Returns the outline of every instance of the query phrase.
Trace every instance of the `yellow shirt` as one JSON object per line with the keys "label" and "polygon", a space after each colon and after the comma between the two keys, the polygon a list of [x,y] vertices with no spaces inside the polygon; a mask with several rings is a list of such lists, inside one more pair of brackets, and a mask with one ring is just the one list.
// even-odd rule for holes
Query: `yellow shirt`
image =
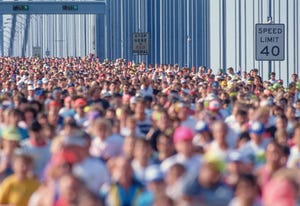
{"label": "yellow shirt", "polygon": [[30,197],[34,191],[36,191],[39,186],[39,183],[37,179],[33,178],[28,178],[24,180],[19,181],[15,175],[11,175],[5,179],[4,180],[0,186],[0,204],[11,204],[17,206],[27,206]]}

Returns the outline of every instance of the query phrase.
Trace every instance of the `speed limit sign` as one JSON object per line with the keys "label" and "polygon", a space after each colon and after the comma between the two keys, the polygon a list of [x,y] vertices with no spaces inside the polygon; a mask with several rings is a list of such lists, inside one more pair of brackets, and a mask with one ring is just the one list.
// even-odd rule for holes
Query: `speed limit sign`
{"label": "speed limit sign", "polygon": [[285,45],[285,33],[284,24],[256,24],[256,60],[259,61],[283,61],[285,57],[284,53]]}

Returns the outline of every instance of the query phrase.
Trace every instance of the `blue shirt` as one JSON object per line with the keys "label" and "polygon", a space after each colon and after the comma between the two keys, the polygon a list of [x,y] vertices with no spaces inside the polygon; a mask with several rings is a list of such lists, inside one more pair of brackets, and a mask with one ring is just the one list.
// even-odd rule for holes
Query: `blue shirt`
{"label": "blue shirt", "polygon": [[154,197],[153,193],[147,190],[147,191],[144,192],[138,197],[137,202],[137,206],[152,206],[154,202]]}
{"label": "blue shirt", "polygon": [[228,204],[232,198],[233,198],[234,194],[232,189],[226,185],[220,182],[213,186],[208,188],[201,186],[198,181],[197,177],[187,181],[183,188],[183,193],[187,196],[192,198],[192,201],[200,205],[219,206],[228,205]]}

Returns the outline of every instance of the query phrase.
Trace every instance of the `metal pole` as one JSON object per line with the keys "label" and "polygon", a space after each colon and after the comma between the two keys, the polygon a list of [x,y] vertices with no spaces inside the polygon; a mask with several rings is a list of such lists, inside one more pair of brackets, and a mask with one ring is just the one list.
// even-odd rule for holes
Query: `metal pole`
{"label": "metal pole", "polygon": [[[269,11],[268,20],[267,18],[268,23],[270,23],[271,25],[272,21],[272,0],[269,0]],[[272,61],[268,61],[268,77],[269,79],[272,69]]]}

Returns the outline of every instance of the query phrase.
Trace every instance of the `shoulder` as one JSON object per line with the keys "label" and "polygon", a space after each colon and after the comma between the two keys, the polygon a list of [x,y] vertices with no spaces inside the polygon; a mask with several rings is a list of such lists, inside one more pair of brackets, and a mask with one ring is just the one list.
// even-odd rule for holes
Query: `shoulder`
{"label": "shoulder", "polygon": [[40,183],[37,178],[33,177],[27,179],[27,183],[33,185],[31,186],[35,186],[37,187],[41,184]]}
{"label": "shoulder", "polygon": [[13,184],[17,182],[17,179],[15,175],[11,175],[7,177],[6,177],[1,184],[1,186],[5,185],[9,185]]}
{"label": "shoulder", "polygon": [[232,197],[233,193],[233,192],[232,188],[231,188],[225,184],[224,183],[220,183],[217,188],[216,191],[216,195],[226,197]]}
{"label": "shoulder", "polygon": [[254,150],[252,146],[251,147],[251,142],[246,142],[248,143],[244,143],[246,144],[242,146],[239,150],[241,152],[242,156],[246,156],[250,155],[254,153]]}
{"label": "shoulder", "polygon": [[228,206],[239,206],[240,204],[237,198],[233,198],[229,203]]}
{"label": "shoulder", "polygon": [[292,148],[291,146],[290,154],[293,155],[298,155],[299,152],[300,154],[299,148],[298,150],[297,146],[293,146]]}
{"label": "shoulder", "polygon": [[199,195],[199,194],[201,191],[201,185],[199,184],[197,176],[196,177],[194,176],[191,176],[187,177],[183,180],[182,193],[187,196],[194,196]]}
{"label": "shoulder", "polygon": [[116,134],[114,134],[112,135],[106,139],[106,142],[109,143],[123,143],[123,139],[120,135]]}
{"label": "shoulder", "polygon": [[161,169],[163,172],[167,172],[170,167],[177,162],[177,155],[174,155],[170,157],[165,160],[161,163]]}
{"label": "shoulder", "polygon": [[20,143],[20,146],[23,147],[31,147],[31,145],[29,141],[29,139],[24,139],[26,140],[22,140]]}

